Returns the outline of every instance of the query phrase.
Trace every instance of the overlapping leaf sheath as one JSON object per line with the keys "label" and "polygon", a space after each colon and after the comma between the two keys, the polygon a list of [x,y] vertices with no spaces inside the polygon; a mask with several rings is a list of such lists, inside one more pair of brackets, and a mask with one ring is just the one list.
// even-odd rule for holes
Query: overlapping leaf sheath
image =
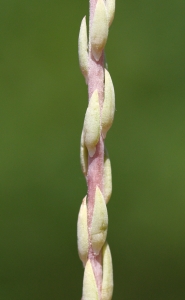
{"label": "overlapping leaf sheath", "polygon": [[[102,159],[102,169],[98,166],[99,171],[94,173],[99,176],[100,182],[95,183],[93,195],[91,189],[91,204],[89,205],[88,195],[89,193],[89,185],[87,195],[83,200],[79,211],[77,227],[78,247],[78,252],[85,269],[84,274],[82,294],[82,300],[111,300],[113,292],[113,274],[112,261],[110,249],[106,241],[108,225],[108,221],[107,204],[110,199],[112,192],[112,180],[111,165],[107,150],[103,147],[105,150]],[[103,143],[108,131],[112,125],[115,111],[115,95],[113,83],[110,75],[107,69],[102,65],[104,69],[104,80],[102,80],[102,87],[98,86],[98,81],[96,79],[97,85],[93,85],[85,116],[81,137],[80,150],[80,159],[82,171],[88,183],[96,180],[92,171],[89,174],[89,169],[93,161],[98,161],[98,155],[102,155],[98,147],[100,140]],[[104,56],[104,48],[106,44],[108,36],[109,28],[113,21],[115,9],[115,0],[96,0],[92,19],[89,26],[89,47],[87,33],[86,18],[84,17],[81,23],[78,44],[79,62],[82,73],[84,76],[87,84],[92,81],[90,76],[94,76],[93,72],[89,72],[92,60],[94,64],[102,64]],[[103,90],[103,103],[98,96],[102,95]],[[91,10],[93,6],[91,2],[95,1],[90,0]],[[97,167],[95,162],[93,168]],[[97,265],[96,257],[99,260]],[[98,76],[98,71],[95,76]]]}

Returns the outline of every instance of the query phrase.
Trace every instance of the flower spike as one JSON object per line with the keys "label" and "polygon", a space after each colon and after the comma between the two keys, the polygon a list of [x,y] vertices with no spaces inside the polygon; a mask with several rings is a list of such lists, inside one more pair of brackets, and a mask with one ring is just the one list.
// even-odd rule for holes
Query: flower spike
{"label": "flower spike", "polygon": [[115,0],[90,0],[89,31],[89,42],[87,36],[86,18],[84,17],[81,23],[78,44],[79,64],[88,86],[88,104],[86,112],[81,136],[80,151],[80,159],[82,171],[85,177],[87,185],[87,196],[83,199],[78,216],[77,228],[78,250],[79,256],[83,263],[85,269],[84,273],[82,295],[82,300],[111,300],[113,292],[113,275],[112,260],[109,246],[106,241],[108,228],[108,220],[107,203],[109,202],[112,192],[112,178],[110,158],[104,144],[107,133],[113,123],[115,108],[115,97],[114,88],[111,77],[107,69],[104,49],[108,38],[109,28],[114,18],[115,6]]}

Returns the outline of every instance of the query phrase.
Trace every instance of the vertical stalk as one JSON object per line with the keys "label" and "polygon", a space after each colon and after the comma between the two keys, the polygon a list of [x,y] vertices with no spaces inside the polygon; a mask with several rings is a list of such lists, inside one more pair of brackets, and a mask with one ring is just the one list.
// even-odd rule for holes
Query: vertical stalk
{"label": "vertical stalk", "polygon": [[78,240],[78,252],[85,268],[83,284],[83,300],[108,300],[112,299],[113,285],[112,261],[109,247],[106,241],[108,221],[108,217],[106,205],[111,195],[112,189],[110,161],[104,148],[104,141],[107,132],[111,126],[113,121],[115,108],[115,100],[114,89],[110,75],[104,66],[104,48],[107,40],[109,27],[113,21],[115,6],[115,0],[90,0],[89,35],[89,43],[88,45],[86,21],[85,17],[83,18],[80,29],[78,47],[80,68],[88,85],[88,94],[89,102],[85,117],[81,140],[81,166],[87,182],[87,197],[84,198],[79,213],[77,230]]}
{"label": "vertical stalk", "polygon": [[[96,147],[96,151],[93,157],[88,156],[88,171],[87,175],[88,197],[88,228],[92,227],[91,226],[93,212],[95,197],[96,186],[98,186],[103,195],[103,173],[104,151],[104,142],[101,134],[99,141]],[[89,100],[96,89],[98,91],[100,110],[100,116],[102,108],[104,96],[104,52],[103,50],[100,58],[97,62],[92,53],[91,40],[90,41],[92,26],[93,18],[97,0],[91,0],[90,3],[89,33],[89,57],[88,64],[89,68],[88,77],[88,94]],[[90,243],[88,257],[90,259],[95,277],[99,293],[99,297],[100,296],[102,281],[102,254],[100,251],[99,255],[94,255],[91,244]]]}

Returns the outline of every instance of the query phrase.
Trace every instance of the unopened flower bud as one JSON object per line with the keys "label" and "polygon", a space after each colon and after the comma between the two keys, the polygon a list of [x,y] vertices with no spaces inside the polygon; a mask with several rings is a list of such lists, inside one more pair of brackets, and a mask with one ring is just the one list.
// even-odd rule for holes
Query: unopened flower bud
{"label": "unopened flower bud", "polygon": [[82,299],[85,300],[98,300],[98,291],[95,278],[94,275],[92,267],[90,260],[88,260],[85,267],[83,283],[83,295]]}
{"label": "unopened flower bud", "polygon": [[87,148],[90,156],[92,157],[94,154],[96,150],[96,146],[99,140],[100,136],[100,110],[99,101],[98,92],[99,91],[95,90],[91,97],[86,113],[84,123],[84,141]]}
{"label": "unopened flower bud", "polygon": [[95,196],[95,200],[93,214],[90,233],[91,234],[91,238],[92,248],[95,254],[98,255],[102,247],[105,242],[107,234],[108,220],[107,208],[105,202],[104,198],[98,186],[96,188]]}
{"label": "unopened flower bud", "polygon": [[110,300],[112,299],[113,289],[113,274],[112,259],[110,249],[107,243],[105,243],[105,245],[103,247],[103,274],[102,289],[101,300]]}
{"label": "unopened flower bud", "polygon": [[105,5],[104,0],[98,0],[96,6],[94,14],[94,17],[92,22],[92,26],[90,34],[90,38],[92,49],[93,56],[94,56],[97,61],[99,60],[106,43],[108,35],[108,21],[107,10]]}
{"label": "unopened flower bud", "polygon": [[88,236],[87,217],[87,212],[86,197],[84,197],[84,198],[81,205],[78,217],[77,228],[77,236],[78,250],[79,256],[85,267],[85,265],[87,260],[88,250]]}
{"label": "unopened flower bud", "polygon": [[80,28],[78,43],[78,47],[79,63],[81,71],[85,78],[87,84],[88,72],[88,53],[87,49],[88,47],[87,34],[86,17],[86,15],[82,20]]}
{"label": "unopened flower bud", "polygon": [[110,128],[112,126],[113,118],[114,120],[115,106],[115,98],[114,87],[109,73],[105,68],[105,85],[104,100],[103,104],[101,120],[102,128],[102,134],[104,139],[105,139],[107,132]]}
{"label": "unopened flower bud", "polygon": [[108,155],[108,152],[105,148],[104,161],[104,166],[103,175],[104,191],[104,197],[106,204],[107,204],[110,199],[112,192],[112,179],[111,164],[110,159]]}
{"label": "unopened flower bud", "polygon": [[109,27],[110,27],[114,18],[115,10],[115,0],[106,0],[106,5],[107,9],[108,19]]}
{"label": "unopened flower bud", "polygon": [[84,138],[84,130],[82,130],[81,138],[80,149],[80,159],[82,171],[85,177],[87,175],[88,163],[88,151],[85,145]]}

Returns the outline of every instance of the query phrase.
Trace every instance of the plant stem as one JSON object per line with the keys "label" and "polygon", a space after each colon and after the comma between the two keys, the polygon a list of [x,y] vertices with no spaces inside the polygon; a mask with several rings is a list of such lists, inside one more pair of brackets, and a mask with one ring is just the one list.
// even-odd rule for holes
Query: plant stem
{"label": "plant stem", "polygon": [[[93,157],[88,156],[88,171],[87,175],[88,197],[88,203],[87,207],[88,211],[88,228],[91,228],[91,224],[93,213],[95,197],[96,186],[98,186],[103,194],[103,176],[104,154],[104,140],[100,134],[100,139],[96,147],[96,151]],[[99,60],[100,61],[96,61],[92,53],[91,42],[89,38],[89,56],[88,63],[89,67],[88,78],[88,95],[90,100],[93,93],[96,89],[98,90],[100,109],[100,116],[103,103],[104,97],[104,50]],[[101,293],[102,279],[102,254],[101,250],[98,256],[94,255],[91,243],[88,252],[88,257],[91,261],[99,293],[99,298]],[[90,32],[91,30],[91,26],[93,18],[97,0],[90,0],[90,12],[89,33],[89,37],[91,36]],[[89,235],[90,238],[90,232]]]}
{"label": "plant stem", "polygon": [[79,57],[80,67],[83,74],[88,85],[88,95],[89,99],[88,106],[85,117],[81,140],[81,160],[82,170],[85,176],[87,183],[87,196],[83,199],[79,214],[77,231],[78,239],[78,252],[85,268],[83,284],[83,300],[111,300],[113,289],[113,281],[112,260],[110,250],[106,240],[108,223],[107,204],[110,198],[112,190],[111,173],[111,168],[110,161],[104,148],[104,141],[107,132],[111,127],[113,120],[115,108],[115,97],[113,84],[110,75],[104,66],[104,49],[108,35],[108,29],[114,18],[115,0],[90,0],[89,37],[89,43],[87,48],[87,38],[86,19],[83,18],[80,29],[79,40]]}

